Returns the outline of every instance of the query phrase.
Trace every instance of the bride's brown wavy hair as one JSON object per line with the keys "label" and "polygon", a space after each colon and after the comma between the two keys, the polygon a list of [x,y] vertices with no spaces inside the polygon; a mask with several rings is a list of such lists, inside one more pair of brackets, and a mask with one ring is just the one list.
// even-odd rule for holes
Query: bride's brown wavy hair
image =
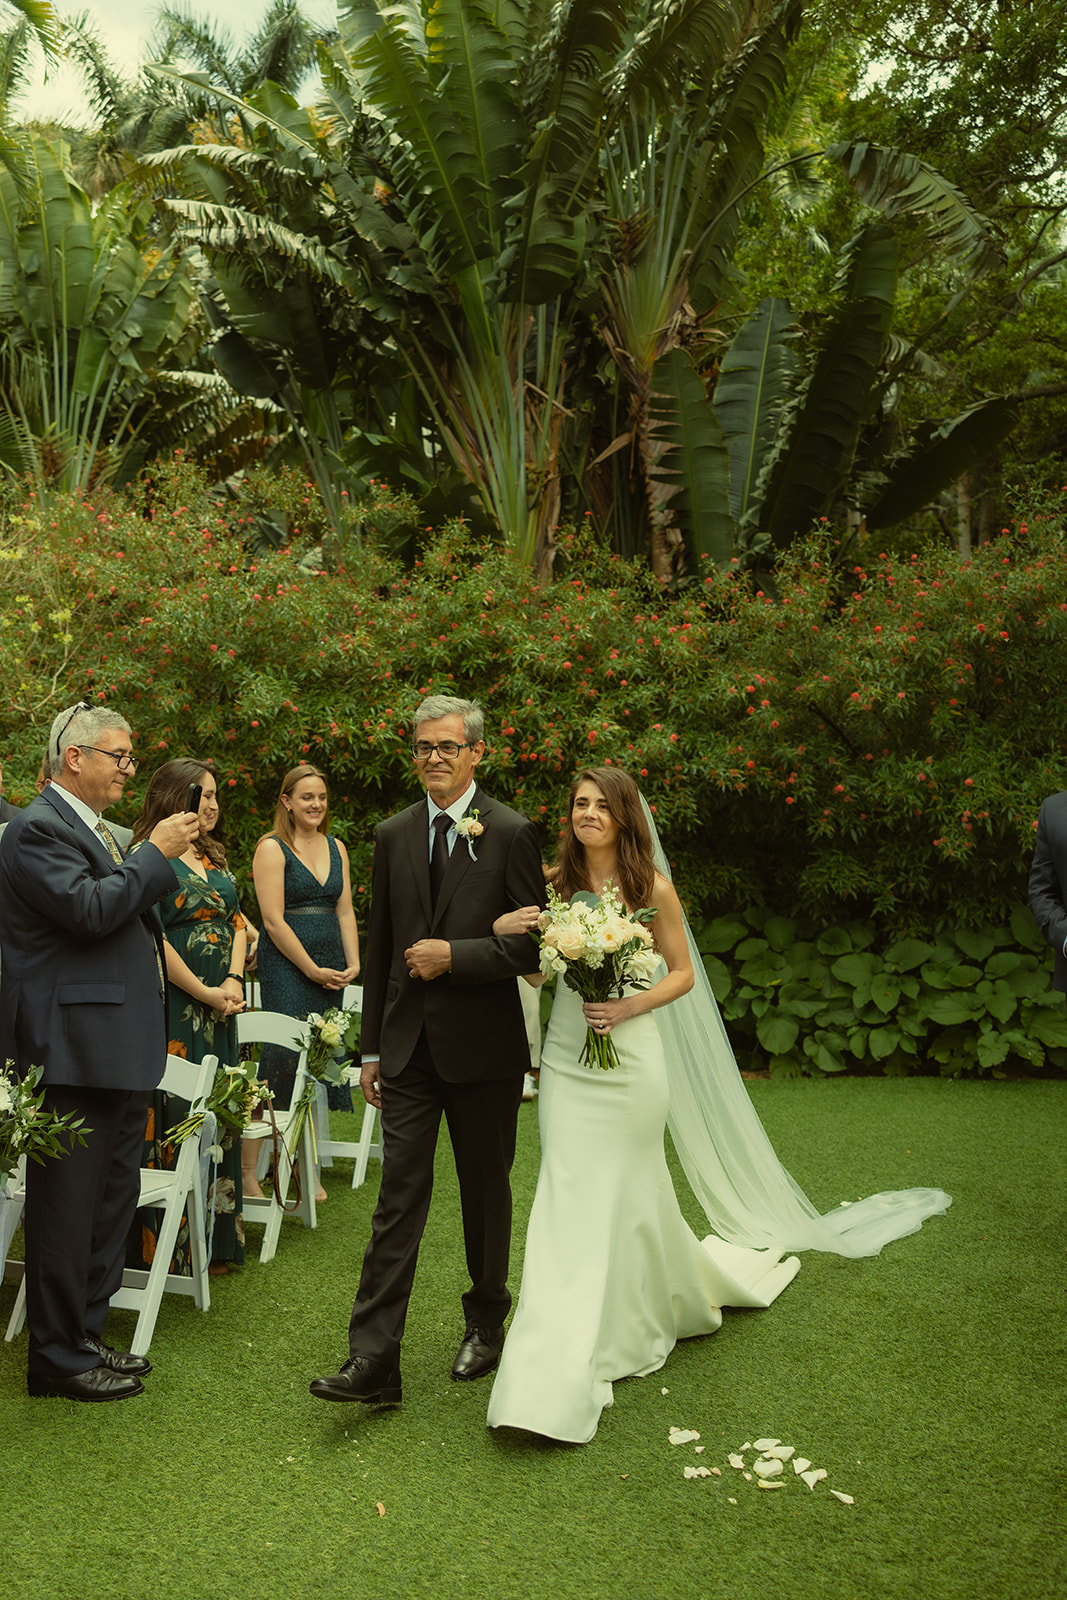
{"label": "bride's brown wavy hair", "polygon": [[612,767],[585,768],[575,776],[569,792],[566,822],[554,865],[551,881],[561,898],[568,899],[578,890],[592,891],[585,860],[585,848],[575,837],[572,820],[575,798],[581,785],[586,782],[594,783],[604,796],[611,816],[618,826],[616,886],[628,907],[634,911],[649,904],[654,890],[656,873],[652,855],[651,838],[641,803],[640,792],[636,783],[626,772]]}

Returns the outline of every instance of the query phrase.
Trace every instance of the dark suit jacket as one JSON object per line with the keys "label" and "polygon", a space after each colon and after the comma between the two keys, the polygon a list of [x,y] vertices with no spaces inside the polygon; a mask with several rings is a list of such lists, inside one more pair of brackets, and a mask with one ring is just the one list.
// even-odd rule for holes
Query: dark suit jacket
{"label": "dark suit jacket", "polygon": [[[536,970],[535,950],[528,936],[496,937],[491,926],[499,914],[523,905],[544,904],[545,892],[537,830],[524,816],[490,799],[479,787],[471,803],[485,831],[471,843],[475,860],[463,838],[456,839],[436,909],[431,910],[427,800],[385,821],[377,828],[363,993],[361,1048],[365,1054],[380,1054],[383,1078],[397,1074],[407,1063],[424,1026],[434,1064],[445,1081],[462,1082],[504,1078],[529,1068],[529,1054],[516,975]],[[428,983],[409,978],[404,950],[423,937],[448,940],[452,951],[452,972]]]}
{"label": "dark suit jacket", "polygon": [[157,848],[146,843],[131,858],[117,864],[50,785],[9,823],[0,852],[0,1060],[13,1057],[20,1072],[40,1064],[44,1083],[111,1089],[148,1090],[160,1082],[166,1059],[166,1010],[155,950],[162,952],[162,929],[153,904],[177,885],[173,867]]}
{"label": "dark suit jacket", "polygon": [[0,824],[4,824],[12,820],[18,815],[21,808],[15,806],[0,795]]}
{"label": "dark suit jacket", "polygon": [[1029,879],[1029,905],[1042,934],[1055,950],[1055,988],[1067,992],[1067,960],[1064,956],[1064,942],[1067,937],[1067,792],[1060,792],[1046,799],[1040,809],[1034,854]]}

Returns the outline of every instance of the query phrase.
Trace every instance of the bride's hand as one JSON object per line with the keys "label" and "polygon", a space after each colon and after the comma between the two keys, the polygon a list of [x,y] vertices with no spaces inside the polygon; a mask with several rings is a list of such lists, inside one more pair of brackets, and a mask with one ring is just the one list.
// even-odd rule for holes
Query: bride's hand
{"label": "bride's hand", "polygon": [[583,1003],[583,1013],[588,1024],[594,1031],[607,1035],[615,1027],[635,1014],[630,996],[603,1001]]}
{"label": "bride's hand", "polygon": [[501,915],[494,921],[493,930],[495,934],[506,936],[528,933],[535,929],[541,913],[541,906],[532,905],[519,908]]}

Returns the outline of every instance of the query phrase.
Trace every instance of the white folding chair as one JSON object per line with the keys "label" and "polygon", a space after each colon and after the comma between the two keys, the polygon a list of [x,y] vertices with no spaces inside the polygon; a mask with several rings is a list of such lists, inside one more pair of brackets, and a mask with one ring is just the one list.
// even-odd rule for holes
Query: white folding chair
{"label": "white folding chair", "polygon": [[[274,1180],[276,1195],[259,1198],[243,1195],[244,1220],[265,1223],[265,1232],[259,1260],[264,1264],[273,1258],[279,1241],[283,1216],[299,1216],[307,1228],[317,1227],[315,1195],[316,1169],[314,1135],[311,1116],[306,1119],[300,1137],[298,1151],[289,1151],[296,1106],[307,1082],[307,1028],[305,1023],[279,1013],[264,1011],[248,1011],[236,1014],[238,1044],[270,1044],[299,1053],[290,1105],[282,1111],[275,1107],[275,1124],[285,1151],[281,1151]],[[270,1153],[268,1138],[272,1131],[270,1119],[266,1118],[251,1124],[245,1132],[245,1138],[258,1138],[264,1141],[257,1166],[258,1176],[265,1175]],[[296,1210],[285,1212],[293,1157],[301,1162],[300,1198]]]}
{"label": "white folding chair", "polygon": [[23,1269],[23,1262],[7,1262],[7,1253],[21,1218],[25,1200],[25,1181],[26,1157],[21,1155],[15,1173],[7,1175],[0,1187],[0,1280],[10,1266],[10,1277],[15,1278],[21,1276]]}
{"label": "white folding chair", "polygon": [[[354,1160],[352,1181],[352,1189],[358,1188],[365,1180],[369,1161],[373,1159],[382,1160],[380,1137],[376,1143],[374,1137],[377,1121],[376,1109],[364,1101],[364,1111],[359,1140],[353,1141],[335,1140],[329,1137],[328,1110],[322,1116],[323,1125],[327,1132],[319,1141],[320,1153],[329,1157],[338,1156]],[[344,1009],[362,1011],[363,992],[361,986],[348,986],[344,991],[341,1004]],[[359,1091],[357,1087],[353,1088],[354,1097]]]}
{"label": "white folding chair", "polygon": [[[144,1356],[150,1347],[164,1291],[191,1296],[199,1309],[206,1312],[210,1306],[204,1198],[200,1179],[199,1140],[191,1137],[179,1145],[174,1169],[141,1168],[138,1207],[153,1207],[164,1212],[150,1269],[124,1268],[122,1283],[111,1299],[111,1309],[136,1309],[138,1316],[130,1351]],[[198,1064],[168,1054],[165,1073],[159,1087],[163,1092],[192,1104],[207,1097],[213,1085],[218,1066],[218,1058],[208,1055]],[[182,1217],[188,1209],[191,1275],[170,1274],[169,1269]],[[6,1334],[8,1341],[22,1328],[25,1318],[25,1282],[23,1278]]]}

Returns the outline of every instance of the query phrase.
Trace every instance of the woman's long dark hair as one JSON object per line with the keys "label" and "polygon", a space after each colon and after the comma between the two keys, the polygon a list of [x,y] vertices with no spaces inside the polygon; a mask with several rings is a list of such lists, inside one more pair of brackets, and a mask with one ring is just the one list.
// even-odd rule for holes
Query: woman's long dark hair
{"label": "woman's long dark hair", "polygon": [[[190,784],[202,783],[205,774],[217,778],[216,770],[207,763],[191,758],[178,758],[165,763],[153,773],[146,791],[141,812],[134,827],[133,844],[147,838],[162,819],[186,809],[187,790]],[[227,863],[226,852],[220,838],[200,830],[195,843],[202,854],[216,867],[225,868]]]}
{"label": "woman's long dark hair", "polygon": [[560,898],[567,899],[578,890],[591,891],[583,845],[574,835],[572,819],[575,798],[581,785],[586,782],[594,783],[604,796],[611,816],[618,826],[616,886],[629,909],[636,910],[649,904],[654,890],[656,874],[649,831],[642,808],[638,786],[628,774],[613,767],[598,767],[583,770],[577,774],[570,787],[566,822],[553,870],[552,881]]}

